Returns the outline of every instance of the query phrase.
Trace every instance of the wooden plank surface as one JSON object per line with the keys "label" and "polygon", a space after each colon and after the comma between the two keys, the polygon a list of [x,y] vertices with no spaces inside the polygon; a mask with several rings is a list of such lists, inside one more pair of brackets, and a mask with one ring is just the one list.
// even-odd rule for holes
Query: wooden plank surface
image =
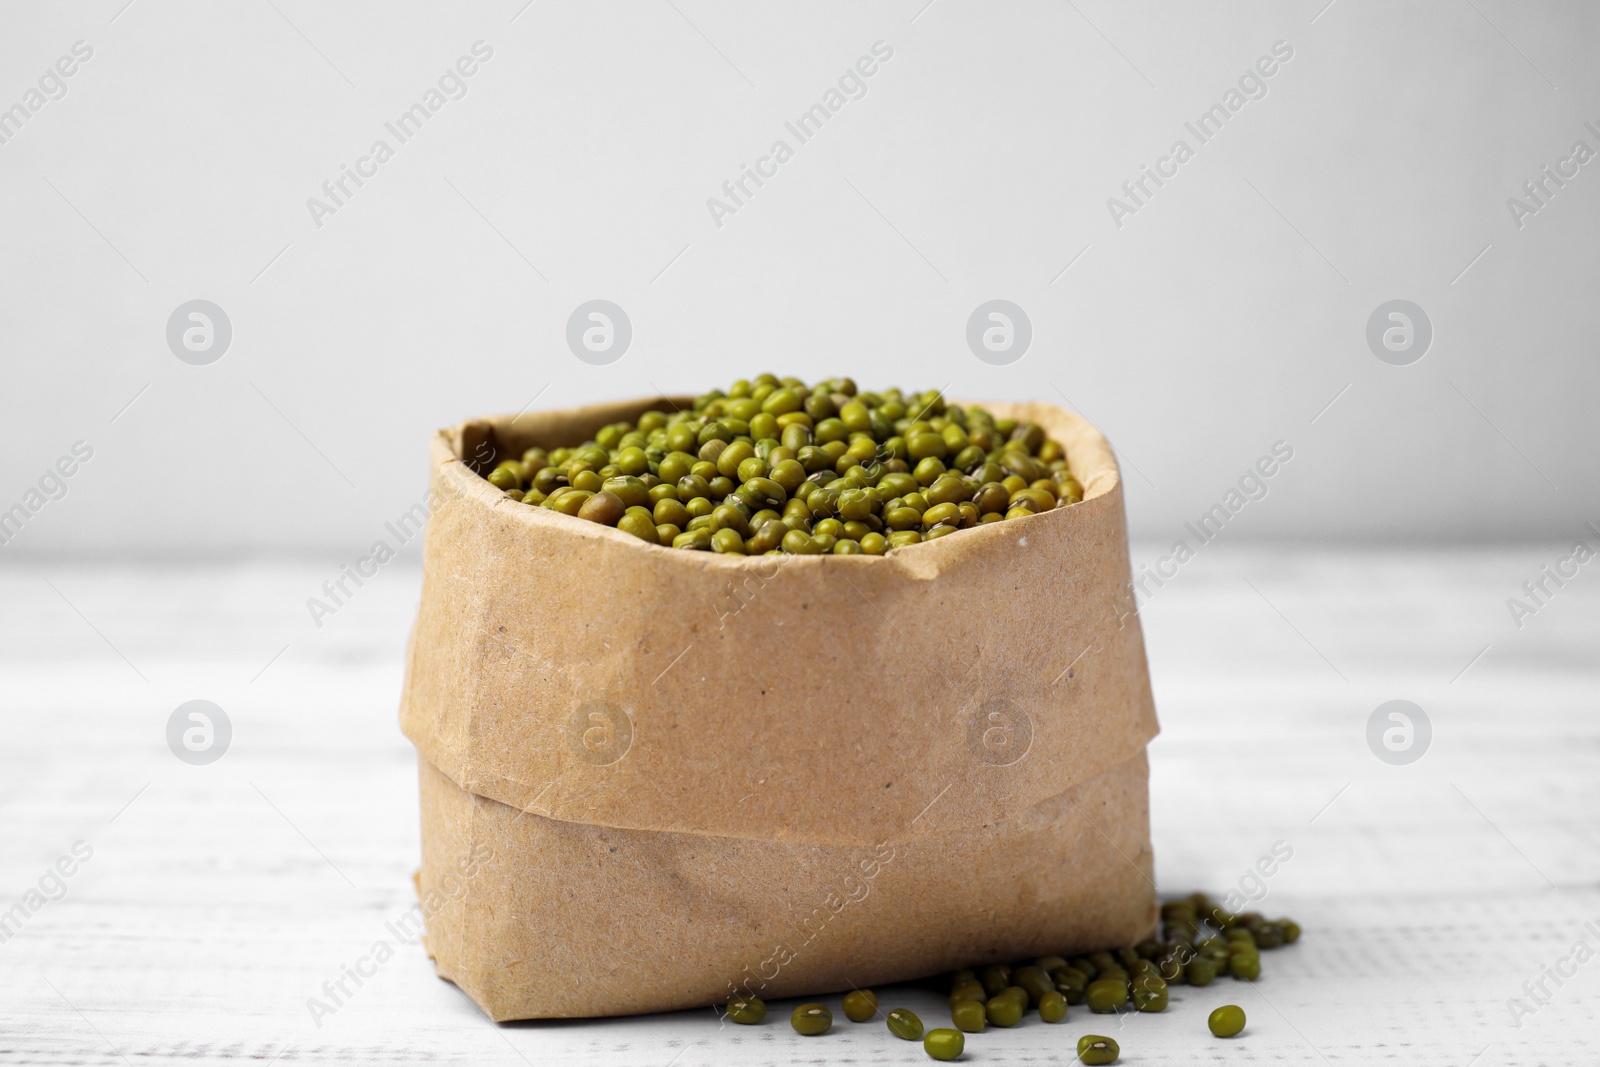
{"label": "wooden plank surface", "polygon": [[[0,575],[0,701],[7,740],[0,750],[0,917],[0,1062],[52,1064],[225,1063],[572,1063],[644,1065],[927,1062],[919,1047],[844,1021],[826,1039],[798,1039],[778,1003],[764,1028],[722,1027],[711,1010],[648,1018],[495,1026],[433,972],[419,944],[385,927],[409,908],[418,849],[414,753],[395,727],[401,655],[419,584],[414,560],[399,559],[318,629],[304,605],[338,566],[295,562],[178,567],[11,561]],[[1217,548],[1152,594],[1143,611],[1163,732],[1151,747],[1156,874],[1164,892],[1235,887],[1277,841],[1294,853],[1264,885],[1263,911],[1296,915],[1307,931],[1299,946],[1266,956],[1263,982],[1174,989],[1168,1013],[1119,1021],[1074,1009],[1067,1022],[972,1037],[967,1062],[1064,1062],[1082,1032],[1117,1035],[1127,1063],[1591,1064],[1600,1059],[1600,962],[1562,963],[1579,939],[1600,953],[1600,577],[1582,571],[1517,629],[1505,604],[1556,550],[1367,552]],[[208,767],[183,764],[166,748],[166,722],[176,705],[200,697],[224,707],[234,730],[228,755]],[[1386,765],[1367,747],[1366,722],[1377,705],[1401,697],[1424,708],[1434,729],[1428,754],[1409,766]],[[315,1020],[306,1002],[383,940],[394,953],[332,1015]],[[1205,1032],[1205,1013],[1231,1000],[1251,1015],[1247,1035],[1226,1045]],[[937,1025],[947,1018],[938,999],[917,990],[885,993]],[[1154,560],[1159,546],[1138,546],[1135,561]]]}

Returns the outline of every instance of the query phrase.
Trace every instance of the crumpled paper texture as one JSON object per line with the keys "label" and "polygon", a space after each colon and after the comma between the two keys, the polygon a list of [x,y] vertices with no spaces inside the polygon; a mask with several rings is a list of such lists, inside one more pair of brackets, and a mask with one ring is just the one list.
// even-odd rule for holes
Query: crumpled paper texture
{"label": "crumpled paper texture", "polygon": [[973,529],[882,557],[734,557],[648,546],[617,530],[510,501],[478,473],[532,445],[576,444],[607,423],[687,400],[620,403],[470,422],[435,435],[422,603],[409,647],[400,723],[421,754],[424,892],[487,845],[494,858],[428,920],[428,944],[440,970],[495,1019],[612,1015],[705,1006],[739,991],[781,997],[914,977],[970,963],[1133,943],[1154,927],[1144,748],[1158,730],[1129,576],[1122,488],[1110,446],[1084,419],[1047,404],[984,404],[995,413],[1039,422],[1064,445],[1086,500],[1069,508]]}

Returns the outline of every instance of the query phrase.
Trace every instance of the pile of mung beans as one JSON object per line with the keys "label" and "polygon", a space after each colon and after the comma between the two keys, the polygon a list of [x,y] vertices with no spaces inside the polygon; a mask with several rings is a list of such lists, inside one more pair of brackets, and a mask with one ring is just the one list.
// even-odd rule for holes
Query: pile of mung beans
{"label": "pile of mung beans", "polygon": [[[1170,984],[1205,986],[1227,974],[1240,981],[1256,981],[1261,975],[1260,952],[1296,942],[1302,929],[1291,919],[1268,920],[1259,913],[1232,914],[1198,893],[1161,906],[1160,940],[1151,939],[1129,948],[1100,950],[1076,957],[1048,956],[1010,966],[992,965],[956,971],[937,984],[947,995],[953,1028],[926,1029],[917,1014],[900,1007],[882,1013],[875,992],[858,988],[842,998],[841,1010],[850,1021],[863,1024],[882,1014],[891,1034],[907,1041],[921,1040],[927,1055],[936,1060],[954,1060],[963,1054],[967,1034],[983,1033],[989,1026],[1014,1027],[1033,1009],[1046,1024],[1064,1022],[1071,1006],[1086,1006],[1091,1013],[1162,1012],[1167,1008]],[[826,1003],[809,1002],[793,1009],[790,1026],[801,1035],[820,1036],[832,1030],[833,1013]],[[1113,1064],[1121,1054],[1117,1040],[1089,1033],[1078,1040],[1077,1057],[1083,1064]],[[1218,1038],[1234,1038],[1246,1028],[1244,1009],[1229,1003],[1210,1012],[1206,1026]],[[752,1025],[764,1022],[767,1008],[761,999],[747,995],[727,1002],[726,1017],[736,1023]]]}
{"label": "pile of mung beans", "polygon": [[834,378],[808,386],[797,378],[763,374],[699,396],[690,411],[646,411],[634,423],[618,422],[602,427],[592,440],[572,447],[528,448],[519,459],[502,459],[486,475],[492,484],[517,500],[617,528],[649,544],[733,554],[881,554],[983,524],[1019,518],[1082,501],[1084,489],[1069,469],[1064,448],[1035,423],[994,417],[982,408],[949,404],[939,392],[861,392],[851,378]]}

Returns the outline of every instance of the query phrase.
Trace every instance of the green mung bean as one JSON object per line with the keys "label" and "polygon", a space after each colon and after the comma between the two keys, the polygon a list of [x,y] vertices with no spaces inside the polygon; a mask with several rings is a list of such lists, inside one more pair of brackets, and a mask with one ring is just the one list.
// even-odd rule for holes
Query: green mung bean
{"label": "green mung bean", "polygon": [[827,1033],[832,1024],[832,1012],[822,1003],[807,1003],[796,1006],[791,1015],[791,1025],[796,1032],[806,1036],[817,1036]]}
{"label": "green mung bean", "polygon": [[1116,1063],[1120,1053],[1119,1045],[1114,1039],[1098,1035],[1086,1035],[1080,1038],[1077,1048],[1077,1057],[1083,1064],[1098,1067]]}
{"label": "green mung bean", "polygon": [[[978,526],[1035,515],[1082,500],[1083,489],[1071,470],[1065,448],[1036,423],[994,417],[979,407],[948,405],[937,391],[859,391],[850,379],[834,378],[809,385],[797,378],[747,379],[697,397],[689,410],[645,411],[634,421],[611,422],[577,445],[526,448],[518,459],[503,455],[485,474],[486,480],[519,501],[617,528],[647,543],[741,555],[780,551],[796,554],[882,555]],[[798,536],[770,543],[751,516],[767,509],[777,510]],[[710,533],[733,529],[743,543],[736,548],[732,536],[684,537],[690,520],[713,514],[719,518]],[[623,520],[634,506],[652,510],[656,533],[652,540],[640,519]],[[744,508],[743,523],[721,509],[732,504]],[[564,488],[591,494],[575,499]]]}
{"label": "green mung bean", "polygon": [[1023,1013],[1023,1006],[1014,998],[1003,993],[989,999],[986,1004],[986,1017],[989,1024],[1002,1027],[1016,1026],[1021,1020]]}
{"label": "green mung bean", "polygon": [[974,980],[969,979],[958,982],[952,989],[948,997],[949,1002],[952,1006],[961,1001],[965,1000],[986,1001],[990,995],[982,984]]}
{"label": "green mung bean", "polygon": [[895,1008],[888,1012],[886,1018],[887,1027],[892,1034],[905,1040],[918,1040],[923,1036],[924,1027],[919,1017],[908,1009]]}
{"label": "green mung bean", "polygon": [[930,1058],[939,1061],[948,1061],[958,1059],[964,1051],[965,1039],[962,1031],[948,1028],[938,1028],[929,1031],[923,1039],[924,1050]]}
{"label": "green mung bean", "polygon": [[1051,972],[1057,991],[1062,993],[1070,1005],[1078,1005],[1084,1003],[1084,997],[1089,981],[1081,971],[1069,966],[1057,969]]}
{"label": "green mung bean", "polygon": [[1129,987],[1124,980],[1117,978],[1101,978],[1089,984],[1085,993],[1085,1002],[1093,1013],[1111,1013],[1126,1005],[1129,999]]}
{"label": "green mung bean", "polygon": [[728,1018],[737,1024],[752,1025],[761,1023],[766,1015],[766,1004],[758,997],[741,997],[729,1001],[726,1012]]}
{"label": "green mung bean", "polygon": [[978,974],[978,978],[991,997],[998,995],[1011,984],[1011,968],[1003,965],[992,965],[981,969]]}
{"label": "green mung bean", "polygon": [[963,999],[952,1004],[951,1009],[952,1021],[957,1028],[965,1032],[981,1033],[986,1029],[987,1011],[985,1002],[981,1000]]}
{"label": "green mung bean", "polygon": [[870,990],[856,989],[843,997],[842,1009],[847,1018],[858,1023],[870,1020],[877,1012],[877,1002],[875,994]]}
{"label": "green mung bean", "polygon": [[1225,1038],[1236,1036],[1243,1030],[1246,1024],[1246,1016],[1244,1010],[1236,1005],[1226,1005],[1213,1010],[1208,1017],[1208,1027],[1214,1036]]}
{"label": "green mung bean", "polygon": [[1142,975],[1134,978],[1131,987],[1131,997],[1136,1009],[1141,1012],[1151,1013],[1163,1011],[1168,1006],[1169,996],[1168,986],[1160,977],[1152,975]]}
{"label": "green mung bean", "polygon": [[1018,968],[1012,975],[1012,981],[1028,993],[1029,1006],[1036,1007],[1047,992],[1054,992],[1054,982],[1042,968],[1031,965]]}
{"label": "green mung bean", "polygon": [[[1164,940],[1147,939],[1130,948],[1100,950],[1072,959],[1048,954],[1014,967],[998,964],[951,971],[944,980],[953,1029],[926,1030],[915,1012],[898,1007],[885,1015],[888,1030],[904,1040],[923,1040],[927,1054],[936,1059],[956,1059],[964,1053],[964,1033],[982,1033],[990,1026],[1019,1026],[1031,1006],[1047,1024],[1066,1020],[1070,1005],[1085,1004],[1093,1013],[1162,1012],[1169,1007],[1171,983],[1207,986],[1222,974],[1253,982],[1261,975],[1260,950],[1298,941],[1303,931],[1289,918],[1267,920],[1257,913],[1234,916],[1215,906],[1203,893],[1163,905],[1161,926],[1192,924],[1197,931],[1191,940],[1183,931]],[[791,1015],[791,1026],[809,1036],[828,1032],[833,1015],[823,1003],[799,1005]],[[1084,1063],[1111,1064],[1121,1055],[1115,1039],[1088,1034],[1079,1041],[1079,1059]],[[1207,1025],[1218,1038],[1235,1036],[1245,1028],[1245,1013],[1235,1004],[1211,1011]],[[859,1023],[879,1013],[874,992],[857,989],[842,998],[846,1017]],[[839,521],[804,534],[811,542],[859,545],[848,533],[861,537],[880,536],[876,532],[850,531]],[[756,997],[729,1000],[725,1014],[736,1023],[753,1024],[763,1019],[767,1007]],[[675,535],[680,538],[734,535],[736,523],[731,516],[705,516],[710,525]],[[629,507],[617,526],[625,530],[648,527],[653,516],[648,506]],[[794,533],[769,510],[763,514],[741,513],[754,526]],[[974,446],[993,434],[1014,432],[1016,425],[1002,430],[999,421],[971,428]],[[558,449],[525,461],[580,463],[585,457]],[[551,495],[558,505],[569,496],[584,502],[598,495],[561,486]],[[810,418],[810,408],[785,414],[784,418]],[[910,493],[912,507],[926,507],[919,493]],[[837,448],[844,438],[827,442]],[[717,528],[719,518],[731,524]],[[757,383],[757,391],[772,383]]]}
{"label": "green mung bean", "polygon": [[1037,1006],[1040,1016],[1045,1022],[1056,1023],[1065,1019],[1068,1013],[1068,1002],[1063,994],[1053,989],[1044,994],[1038,1002]]}
{"label": "green mung bean", "polygon": [[1218,971],[1216,961],[1207,956],[1197,956],[1184,966],[1184,977],[1186,982],[1191,985],[1203,987],[1211,983],[1217,976]]}

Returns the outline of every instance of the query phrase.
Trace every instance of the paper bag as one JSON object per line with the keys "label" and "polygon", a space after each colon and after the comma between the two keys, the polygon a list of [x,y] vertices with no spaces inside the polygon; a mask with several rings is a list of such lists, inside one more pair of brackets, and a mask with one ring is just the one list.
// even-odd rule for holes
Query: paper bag
{"label": "paper bag", "polygon": [[614,529],[509,499],[480,476],[500,459],[589,439],[602,425],[687,401],[657,399],[470,422],[435,435],[422,601],[409,648],[400,723],[420,754],[423,914],[436,967],[495,1020],[614,1015],[708,1006],[748,992],[765,998],[828,993],[976,964],[1136,943],[1155,928],[1145,747],[1157,730],[1141,634],[1130,587],[1122,488],[1110,446],[1085,420],[1047,404],[983,404],[997,416],[1037,421],[1062,444],[1085,493],[1081,504],[963,531],[883,556],[734,556],[650,546]]}

